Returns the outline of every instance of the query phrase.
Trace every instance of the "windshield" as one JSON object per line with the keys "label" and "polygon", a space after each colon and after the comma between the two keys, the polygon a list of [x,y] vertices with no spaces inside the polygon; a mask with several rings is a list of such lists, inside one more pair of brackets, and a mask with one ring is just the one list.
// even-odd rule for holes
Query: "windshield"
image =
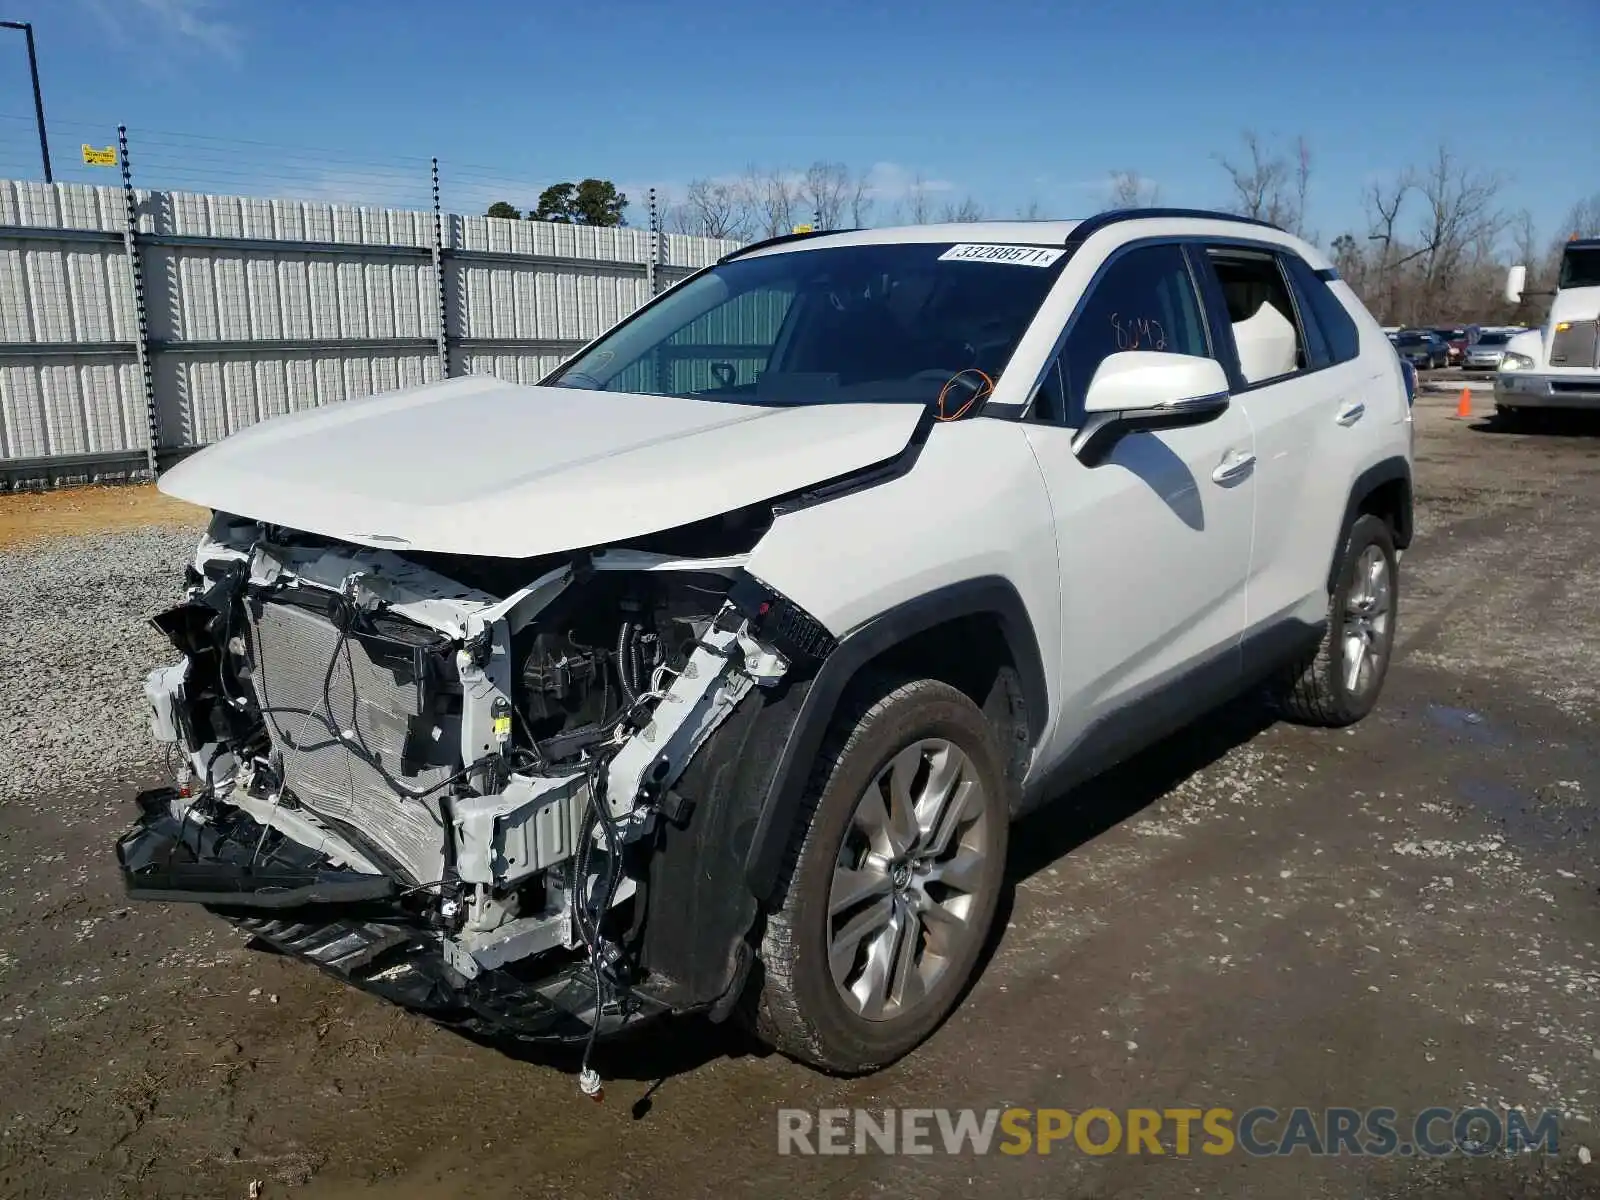
{"label": "windshield", "polygon": [[1558,284],[1561,289],[1600,286],[1600,246],[1568,247],[1563,254]]}
{"label": "windshield", "polygon": [[996,382],[1066,260],[1061,247],[1008,247],[939,243],[901,243],[801,249],[733,260],[679,286],[565,365],[549,382],[565,387],[770,404],[801,404],[861,401],[933,403],[956,375],[975,371]]}
{"label": "windshield", "polygon": [[1509,339],[1509,334],[1502,332],[1491,332],[1480,335],[1476,343],[1479,346],[1496,346],[1505,344]]}
{"label": "windshield", "polygon": [[1397,344],[1408,345],[1420,344],[1425,342],[1431,340],[1427,335],[1411,332],[1413,333],[1401,333],[1396,336]]}

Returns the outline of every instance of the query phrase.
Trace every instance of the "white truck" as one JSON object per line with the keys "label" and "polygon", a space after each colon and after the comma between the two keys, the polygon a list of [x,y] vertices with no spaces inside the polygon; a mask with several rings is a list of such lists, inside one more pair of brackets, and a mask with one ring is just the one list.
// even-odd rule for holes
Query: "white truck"
{"label": "white truck", "polygon": [[[1600,238],[1572,239],[1563,250],[1556,289],[1544,327],[1519,334],[1510,339],[1496,376],[1494,392],[1496,415],[1501,421],[1515,421],[1531,409],[1600,409],[1600,276]],[[1520,303],[1526,288],[1526,267],[1517,264],[1508,271],[1505,294],[1509,303]]]}

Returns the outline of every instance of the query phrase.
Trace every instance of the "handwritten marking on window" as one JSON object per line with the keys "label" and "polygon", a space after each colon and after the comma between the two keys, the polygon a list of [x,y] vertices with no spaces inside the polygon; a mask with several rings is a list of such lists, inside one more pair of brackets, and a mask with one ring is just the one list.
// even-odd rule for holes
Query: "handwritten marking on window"
{"label": "handwritten marking on window", "polygon": [[1158,320],[1151,318],[1122,318],[1118,312],[1112,312],[1109,319],[1116,333],[1118,351],[1141,350],[1163,351],[1168,347],[1164,329]]}

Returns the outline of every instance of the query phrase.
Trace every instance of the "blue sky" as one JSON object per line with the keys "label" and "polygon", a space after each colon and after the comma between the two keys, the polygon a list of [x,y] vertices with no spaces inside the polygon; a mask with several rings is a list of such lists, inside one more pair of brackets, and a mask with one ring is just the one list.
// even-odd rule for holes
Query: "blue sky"
{"label": "blue sky", "polygon": [[[1435,155],[1441,140],[1473,167],[1505,176],[1505,207],[1529,210],[1546,238],[1572,203],[1599,189],[1600,0],[1547,0],[1522,12],[1504,0],[1444,4],[1271,0],[921,0],[820,0],[768,5],[591,0],[583,4],[345,0],[13,0],[8,15],[35,23],[59,177],[113,181],[79,162],[79,143],[112,141],[117,121],[129,125],[136,180],[144,185],[334,197],[409,205],[427,202],[426,158],[441,157],[447,207],[476,209],[497,194],[526,207],[545,182],[593,174],[615,179],[638,200],[649,183],[669,191],[696,177],[734,176],[751,164],[800,167],[821,158],[872,171],[883,214],[919,173],[946,199],[973,198],[998,217],[1035,202],[1045,215],[1075,216],[1102,206],[1108,172],[1131,168],[1156,184],[1164,203],[1216,206],[1228,196],[1217,154],[1237,154],[1244,128],[1285,144],[1303,134],[1313,155],[1309,227],[1325,240],[1348,228],[1364,233],[1363,190]],[[0,37],[0,176],[38,172],[21,38]]]}

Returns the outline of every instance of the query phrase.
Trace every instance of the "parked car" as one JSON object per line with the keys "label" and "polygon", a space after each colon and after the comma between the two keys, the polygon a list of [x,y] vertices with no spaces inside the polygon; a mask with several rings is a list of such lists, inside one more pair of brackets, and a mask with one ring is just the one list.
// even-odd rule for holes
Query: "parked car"
{"label": "parked car", "polygon": [[1455,365],[1463,361],[1466,352],[1479,335],[1481,331],[1479,326],[1449,326],[1437,327],[1430,330],[1445,342],[1448,350],[1448,365]]}
{"label": "parked car", "polygon": [[835,1072],[888,1064],[926,1038],[965,993],[1001,900],[1010,820],[1264,680],[1293,719],[1330,727],[1360,721],[1377,703],[1395,642],[1400,553],[1412,533],[1411,419],[1403,370],[1372,318],[1316,247],[1264,223],[1180,210],[1125,210],[1077,222],[950,224],[782,237],[737,250],[651,301],[532,388],[477,374],[285,416],[229,436],[170,469],[161,490],[214,510],[189,571],[187,600],[156,619],[182,656],[146,681],[154,732],[185,766],[177,785],[145,791],[117,854],[132,897],[208,905],[267,944],[440,1021],[537,1040],[588,1040],[672,1011],[749,1016],[758,1035],[793,1057]]}
{"label": "parked car", "polygon": [[1506,351],[1506,347],[1513,333],[1497,330],[1489,330],[1481,333],[1475,342],[1466,351],[1462,365],[1470,369],[1498,369]]}
{"label": "parked car", "polygon": [[1440,368],[1449,365],[1449,349],[1447,343],[1436,333],[1430,330],[1413,330],[1403,330],[1394,336],[1394,345],[1399,354],[1418,368]]}

